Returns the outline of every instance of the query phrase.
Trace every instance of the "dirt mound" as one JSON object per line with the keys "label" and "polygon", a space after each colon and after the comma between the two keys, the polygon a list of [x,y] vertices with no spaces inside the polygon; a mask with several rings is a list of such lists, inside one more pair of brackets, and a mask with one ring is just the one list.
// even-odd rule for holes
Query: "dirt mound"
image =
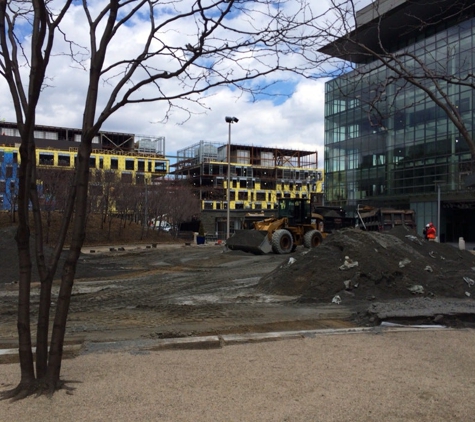
{"label": "dirt mound", "polygon": [[451,298],[468,298],[468,294],[475,295],[475,255],[468,251],[461,251],[451,245],[425,241],[413,231],[404,227],[399,227],[387,233],[367,232],[357,229],[343,229],[327,237],[319,247],[290,258],[288,263],[280,267],[260,280],[260,288],[267,293],[300,296],[301,302],[331,302],[340,299],[343,304],[356,300],[380,300],[404,299],[414,297]]}

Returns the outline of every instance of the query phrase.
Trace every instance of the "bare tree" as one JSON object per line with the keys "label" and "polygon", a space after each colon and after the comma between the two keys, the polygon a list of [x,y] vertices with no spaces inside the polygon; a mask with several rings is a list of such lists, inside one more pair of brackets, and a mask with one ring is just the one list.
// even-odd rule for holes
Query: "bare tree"
{"label": "bare tree", "polygon": [[116,216],[121,219],[121,224],[119,226],[119,238],[122,234],[122,229],[125,228],[127,220],[129,220],[133,210],[137,195],[137,191],[141,190],[141,186],[135,185],[129,182],[130,183],[121,183],[117,188],[115,192],[116,196]]}
{"label": "bare tree", "polygon": [[[200,212],[200,200],[196,193],[190,185],[185,182],[176,182],[169,188],[167,197],[168,212],[172,219],[175,227],[178,228],[183,223],[189,221],[194,217],[198,216]],[[175,234],[177,234],[177,230],[175,230]]]}
{"label": "bare tree", "polygon": [[[173,1],[164,3],[150,0],[113,0],[103,3],[103,9],[89,7],[90,2],[45,2],[41,0],[24,1],[2,0],[0,4],[0,70],[9,87],[21,136],[21,160],[18,202],[19,210],[19,224],[17,239],[20,262],[19,312],[18,321],[21,379],[18,386],[2,397],[22,398],[36,391],[51,393],[62,386],[60,375],[66,324],[77,263],[84,240],[88,203],[89,161],[93,139],[109,117],[126,105],[147,102],[164,102],[169,106],[164,120],[175,107],[186,111],[189,104],[205,106],[202,96],[215,87],[227,84],[256,95],[269,84],[264,77],[278,71],[289,71],[305,74],[313,65],[305,62],[305,51],[310,51],[314,45],[317,33],[306,34],[304,29],[317,18],[304,0],[275,3],[270,0],[253,0],[246,2],[227,0],[189,2]],[[43,250],[42,224],[35,181],[35,146],[33,133],[38,99],[45,85],[46,69],[51,58],[54,36],[65,14],[73,7],[76,19],[80,6],[84,14],[84,24],[89,35],[88,48],[80,49],[81,41],[73,43],[63,31],[62,39],[68,41],[72,60],[87,69],[88,77],[82,124],[82,138],[78,148],[74,177],[70,187],[62,225],[62,235],[47,266]],[[34,369],[30,325],[30,291],[32,259],[29,252],[30,230],[28,207],[30,200],[34,211],[36,258],[41,280],[40,308],[37,329],[36,374]],[[108,54],[119,32],[128,30],[135,19],[142,19],[141,29],[148,28],[139,51],[123,51],[123,57],[115,62]],[[72,240],[62,271],[49,350],[47,346],[51,297],[51,282],[55,273],[67,230],[71,223]],[[287,65],[289,55],[302,57],[300,64]],[[29,28],[32,36],[24,37],[25,28]],[[26,77],[20,70],[30,68]],[[184,24],[187,29],[186,35],[181,30]],[[77,53],[85,54],[83,61]]]}
{"label": "bare tree", "polygon": [[[22,398],[36,391],[42,380],[49,390],[53,390],[59,386],[59,378],[47,373],[47,348],[52,282],[63,245],[73,206],[64,213],[63,236],[59,239],[48,266],[43,252],[43,239],[41,215],[36,187],[36,167],[34,133],[36,109],[53,47],[54,35],[72,1],[65,1],[53,14],[42,0],[34,0],[30,2],[0,1],[0,74],[8,85],[16,116],[18,128],[21,137],[18,197],[18,215],[19,221],[16,237],[19,259],[18,335],[21,376],[19,385],[11,391],[4,393],[2,397]],[[35,225],[35,248],[36,262],[41,280],[40,305],[37,327],[36,356],[36,375],[34,367],[30,326],[30,294],[32,259],[30,253],[30,235],[29,206],[31,200]],[[21,72],[25,66],[29,66],[29,72],[25,77]],[[30,37],[24,37],[24,30],[30,28]],[[25,48],[29,41],[30,49]]]}
{"label": "bare tree", "polygon": [[44,240],[47,245],[50,240],[49,238],[52,216],[53,211],[62,211],[65,209],[69,180],[73,174],[70,170],[47,168],[42,168],[37,170],[37,183],[40,184],[39,193],[40,209],[46,216]]}
{"label": "bare tree", "polygon": [[105,175],[104,171],[96,169],[91,169],[90,172],[91,173],[89,185],[88,198],[88,215],[94,213],[100,213],[102,205],[102,200],[104,193],[104,183]]}
{"label": "bare tree", "polygon": [[170,184],[169,182],[165,180],[159,183],[149,186],[147,190],[147,212],[149,217],[150,223],[148,225],[153,227],[153,229],[161,229],[161,224],[165,217],[169,217],[168,212],[169,212],[168,205],[168,188]]}

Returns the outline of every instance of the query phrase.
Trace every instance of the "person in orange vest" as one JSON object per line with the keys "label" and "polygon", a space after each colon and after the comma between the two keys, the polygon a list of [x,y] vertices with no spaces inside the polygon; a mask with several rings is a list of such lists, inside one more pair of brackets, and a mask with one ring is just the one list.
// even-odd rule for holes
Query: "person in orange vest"
{"label": "person in orange vest", "polygon": [[426,236],[427,240],[431,241],[435,241],[436,239],[436,229],[432,222],[431,222],[427,225],[430,227],[427,227],[426,232]]}
{"label": "person in orange vest", "polygon": [[423,235],[425,240],[428,240],[427,235],[427,231],[429,228],[430,227],[429,224],[426,224],[426,225],[423,230]]}

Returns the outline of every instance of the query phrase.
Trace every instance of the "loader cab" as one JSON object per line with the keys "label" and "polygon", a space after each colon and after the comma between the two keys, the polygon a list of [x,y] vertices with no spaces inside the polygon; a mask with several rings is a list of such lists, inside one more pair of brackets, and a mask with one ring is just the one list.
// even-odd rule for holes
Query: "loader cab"
{"label": "loader cab", "polygon": [[306,199],[296,198],[280,198],[278,205],[278,218],[287,218],[290,226],[295,226],[305,224],[310,224],[311,220],[310,203]]}

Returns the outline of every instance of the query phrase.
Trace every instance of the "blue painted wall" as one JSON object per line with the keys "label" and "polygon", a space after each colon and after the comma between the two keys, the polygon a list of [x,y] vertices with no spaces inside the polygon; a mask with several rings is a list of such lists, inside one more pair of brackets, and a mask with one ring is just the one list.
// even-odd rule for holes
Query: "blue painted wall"
{"label": "blue painted wall", "polygon": [[10,149],[3,149],[0,146],[0,210],[12,210],[12,200],[16,197],[18,190],[18,165],[16,157],[17,157],[18,152]]}

